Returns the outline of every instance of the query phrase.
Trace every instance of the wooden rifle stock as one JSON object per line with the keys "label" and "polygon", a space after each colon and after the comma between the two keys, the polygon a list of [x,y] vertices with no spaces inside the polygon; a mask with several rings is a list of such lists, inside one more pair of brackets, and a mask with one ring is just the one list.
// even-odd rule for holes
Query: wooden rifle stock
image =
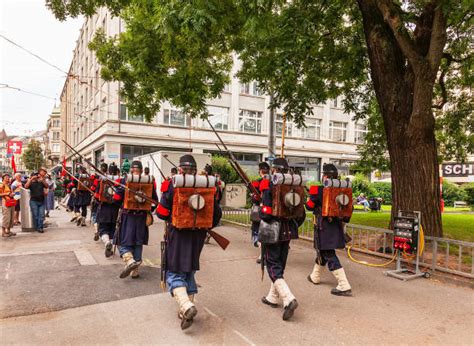
{"label": "wooden rifle stock", "polygon": [[220,235],[214,231],[210,230],[207,231],[209,234],[223,250],[227,250],[226,249],[230,243],[230,241],[224,237]]}

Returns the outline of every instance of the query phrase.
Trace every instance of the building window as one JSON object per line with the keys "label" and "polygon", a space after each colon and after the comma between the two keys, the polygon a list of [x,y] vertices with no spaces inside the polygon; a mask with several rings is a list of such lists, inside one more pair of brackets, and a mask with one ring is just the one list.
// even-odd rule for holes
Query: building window
{"label": "building window", "polygon": [[175,109],[164,109],[164,115],[163,122],[165,125],[169,125],[185,127],[189,127],[191,123],[191,119],[189,115],[187,115],[183,112],[181,110]]}
{"label": "building window", "polygon": [[311,118],[307,118],[306,117],[305,122],[306,127],[302,129],[302,137],[306,139],[314,139],[318,140],[320,139],[321,129],[321,120],[319,119]]}
{"label": "building window", "polygon": [[60,133],[56,131],[54,132],[53,133],[53,140],[59,140],[60,138]]}
{"label": "building window", "polygon": [[53,119],[53,127],[60,127],[60,121],[59,119],[55,119],[54,121]]}
{"label": "building window", "polygon": [[52,151],[55,152],[59,152],[60,150],[60,145],[58,144],[53,144],[52,147]]}
{"label": "building window", "polygon": [[332,103],[333,108],[337,108],[338,106],[338,102],[337,98],[335,98]]}
{"label": "building window", "polygon": [[330,122],[329,131],[329,136],[331,140],[335,141],[339,141],[343,142],[346,141],[347,131],[347,123],[343,122],[336,122],[332,121]]}
{"label": "building window", "polygon": [[261,133],[262,127],[262,118],[263,114],[262,112],[246,110],[239,110],[239,118],[238,127],[240,132],[255,133]]}
{"label": "building window", "polygon": [[[226,107],[208,106],[207,109],[210,115],[209,120],[216,130],[228,130],[229,110],[230,109]],[[204,123],[203,121],[205,129],[206,128],[210,128],[209,124],[205,120]]]}
{"label": "building window", "polygon": [[120,107],[120,120],[128,121],[143,122],[144,120],[144,119],[143,115],[138,115],[138,116],[130,114],[125,104],[121,104]]}
{"label": "building window", "polygon": [[263,94],[261,90],[260,89],[259,90],[258,83],[254,81],[254,82],[245,83],[241,83],[240,86],[240,93],[245,95],[262,96]]}
{"label": "building window", "polygon": [[[277,114],[276,117],[275,125],[276,129],[276,134],[277,136],[281,136],[282,135],[283,121],[283,115],[281,114]],[[286,123],[285,128],[286,126],[285,132],[285,136],[289,136],[289,137],[293,136],[293,129],[294,125],[292,121],[288,121],[287,119]]]}
{"label": "building window", "polygon": [[368,131],[367,128],[367,126],[363,124],[355,124],[355,143],[358,144],[364,144],[365,142],[365,137]]}

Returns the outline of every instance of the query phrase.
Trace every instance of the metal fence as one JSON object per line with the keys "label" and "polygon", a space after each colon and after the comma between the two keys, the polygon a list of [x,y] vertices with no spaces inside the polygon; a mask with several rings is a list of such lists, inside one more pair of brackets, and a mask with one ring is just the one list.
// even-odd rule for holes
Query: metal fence
{"label": "metal fence", "polygon": [[[474,243],[450,239],[425,236],[424,241],[424,250],[420,258],[420,265],[435,271],[439,271],[453,274],[469,278],[474,278]],[[346,224],[346,233],[352,238],[352,250],[380,257],[388,258],[392,258],[394,251],[392,238],[393,230],[352,224]],[[244,226],[251,226],[250,209],[240,209],[224,208],[222,220],[229,223]],[[312,218],[308,217],[300,228],[299,233],[301,239],[313,241],[313,222]],[[403,261],[410,265],[412,259],[403,257]]]}

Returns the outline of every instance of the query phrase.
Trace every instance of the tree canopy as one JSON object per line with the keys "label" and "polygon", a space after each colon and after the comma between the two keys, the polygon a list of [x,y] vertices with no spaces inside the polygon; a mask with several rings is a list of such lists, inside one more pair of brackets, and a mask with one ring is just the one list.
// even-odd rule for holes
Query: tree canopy
{"label": "tree canopy", "polygon": [[41,143],[35,140],[31,140],[22,155],[22,159],[28,171],[33,171],[38,170],[44,164],[44,160],[43,151],[41,147]]}

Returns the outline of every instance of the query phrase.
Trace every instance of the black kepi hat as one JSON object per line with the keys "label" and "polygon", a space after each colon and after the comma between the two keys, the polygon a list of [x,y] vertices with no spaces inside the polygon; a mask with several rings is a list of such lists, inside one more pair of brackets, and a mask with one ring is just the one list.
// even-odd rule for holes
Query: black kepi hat
{"label": "black kepi hat", "polygon": [[179,161],[179,167],[187,167],[196,168],[197,166],[196,162],[193,156],[188,154],[186,154],[181,157]]}
{"label": "black kepi hat", "polygon": [[275,158],[272,163],[272,167],[274,168],[283,169],[289,169],[289,165],[286,159],[282,158]]}
{"label": "black kepi hat", "polygon": [[131,165],[131,168],[137,168],[141,170],[143,169],[143,167],[141,161],[135,160],[134,160]]}

